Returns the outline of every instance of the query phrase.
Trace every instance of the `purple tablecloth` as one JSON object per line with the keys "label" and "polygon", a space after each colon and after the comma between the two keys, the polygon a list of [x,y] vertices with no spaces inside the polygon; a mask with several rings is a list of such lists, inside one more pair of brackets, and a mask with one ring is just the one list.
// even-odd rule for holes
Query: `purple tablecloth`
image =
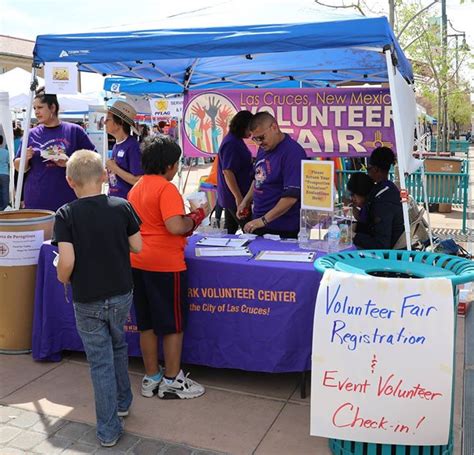
{"label": "purple tablecloth", "polygon": [[[190,314],[184,339],[183,362],[222,368],[234,368],[251,371],[274,372],[306,371],[310,369],[310,361],[314,305],[321,276],[315,270],[312,263],[267,262],[241,257],[212,258],[195,256],[194,244],[200,237],[192,236],[186,251],[186,260],[188,268]],[[40,252],[37,274],[33,331],[33,357],[37,360],[60,360],[62,350],[81,351],[83,347],[76,330],[72,303],[67,303],[63,285],[57,281],[55,269],[52,264],[56,248],[45,242]],[[249,244],[253,254],[263,250],[298,250],[297,244],[258,239]],[[133,309],[126,328],[130,356],[141,356]],[[71,301],[70,289],[67,290]]]}

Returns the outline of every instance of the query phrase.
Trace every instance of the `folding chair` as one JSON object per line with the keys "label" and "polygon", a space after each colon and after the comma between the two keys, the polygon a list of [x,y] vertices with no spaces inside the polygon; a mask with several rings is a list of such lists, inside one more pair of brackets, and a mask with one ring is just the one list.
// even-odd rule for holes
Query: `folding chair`
{"label": "folding chair", "polygon": [[[412,245],[412,249],[418,249],[427,242],[429,238],[428,229],[428,224],[424,218],[425,208],[420,209],[414,199],[410,197],[408,203],[408,210],[410,226],[410,236]],[[406,238],[405,232],[404,231],[395,244],[393,248],[397,250],[403,249],[407,249]]]}

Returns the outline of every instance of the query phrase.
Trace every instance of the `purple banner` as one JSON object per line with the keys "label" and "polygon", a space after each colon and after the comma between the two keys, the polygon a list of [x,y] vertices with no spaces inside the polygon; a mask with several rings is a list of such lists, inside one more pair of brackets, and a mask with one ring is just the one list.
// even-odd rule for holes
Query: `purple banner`
{"label": "purple banner", "polygon": [[[288,133],[304,147],[308,157],[347,157],[352,156],[363,157],[368,156],[375,147],[385,145],[395,150],[395,135],[393,125],[390,93],[388,88],[328,88],[314,89],[278,89],[191,91],[184,96],[183,145],[185,156],[200,157],[216,154],[223,137],[227,134],[229,121],[239,110],[248,110],[252,112],[268,111],[275,117],[282,131]],[[256,148],[252,144],[251,150],[256,153]]]}

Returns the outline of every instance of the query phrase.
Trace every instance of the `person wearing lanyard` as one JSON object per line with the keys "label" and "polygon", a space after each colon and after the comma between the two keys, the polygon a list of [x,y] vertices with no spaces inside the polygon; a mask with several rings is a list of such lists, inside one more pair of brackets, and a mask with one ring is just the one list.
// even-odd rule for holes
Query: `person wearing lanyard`
{"label": "person wearing lanyard", "polygon": [[118,99],[113,105],[109,107],[105,121],[107,133],[111,135],[115,138],[116,142],[112,150],[112,157],[106,161],[106,168],[108,172],[108,177],[109,189],[108,194],[126,199],[129,191],[143,174],[141,163],[141,158],[140,145],[136,137],[131,136],[131,132],[135,133],[138,138],[138,131],[135,126],[134,119],[136,115],[136,110],[129,104]]}

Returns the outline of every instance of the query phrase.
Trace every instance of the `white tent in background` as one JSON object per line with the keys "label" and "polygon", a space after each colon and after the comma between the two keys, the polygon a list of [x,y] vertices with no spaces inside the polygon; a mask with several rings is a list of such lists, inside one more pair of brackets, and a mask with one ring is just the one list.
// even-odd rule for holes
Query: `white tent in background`
{"label": "white tent in background", "polygon": [[[31,74],[23,69],[18,67],[17,67],[0,75],[0,91],[8,91],[10,98],[26,92],[30,84],[31,78]],[[42,78],[38,78],[39,82],[44,84],[44,80]]]}
{"label": "white tent in background", "polygon": [[[9,93],[10,98],[9,102],[11,110],[21,111],[27,108],[29,100],[29,93],[28,88],[31,82],[31,73],[17,67],[5,73],[0,75],[0,91],[5,91]],[[103,100],[97,94],[91,93],[89,94],[65,95],[58,95],[58,99],[60,107],[60,112],[71,114],[82,114],[87,113],[89,109],[89,105],[94,105],[103,104]],[[39,86],[44,86],[44,79],[38,77],[38,82]]]}

